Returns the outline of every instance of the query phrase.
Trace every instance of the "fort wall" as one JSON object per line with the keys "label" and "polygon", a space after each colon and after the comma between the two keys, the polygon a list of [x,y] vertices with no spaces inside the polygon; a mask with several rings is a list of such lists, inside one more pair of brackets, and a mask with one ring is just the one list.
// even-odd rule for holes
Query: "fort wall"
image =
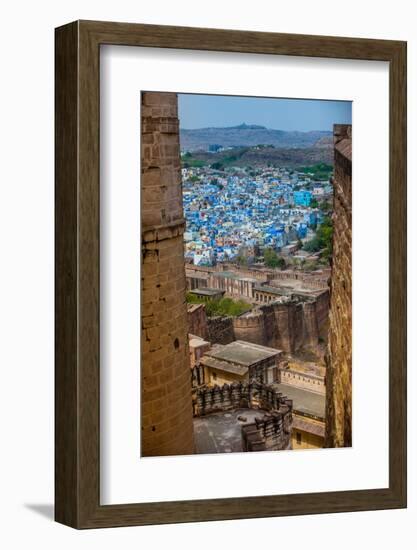
{"label": "fort wall", "polygon": [[142,93],[141,155],[142,163],[141,186],[142,257],[141,364],[141,440],[142,456],[193,454],[194,446],[188,339],[187,307],[184,300],[185,280],[183,253],[183,238],[184,226],[180,170],[179,129],[177,114],[177,95],[169,93]]}
{"label": "fort wall", "polygon": [[257,451],[291,449],[292,410],[294,403],[271,386],[252,381],[247,383],[241,383],[225,384],[221,386],[207,387],[199,387],[195,392],[194,412],[195,416],[202,416],[218,412],[243,408],[260,409],[260,415],[254,422],[242,425],[242,446],[244,451]]}
{"label": "fort wall", "polygon": [[239,408],[245,408],[260,409],[264,411],[268,411],[279,410],[285,406],[292,411],[292,401],[271,386],[254,381],[248,382],[239,382],[210,387],[205,386],[197,389],[194,411],[194,416],[202,416],[215,412],[231,410]]}
{"label": "fort wall", "polygon": [[222,344],[227,344],[232,342],[238,339],[235,334],[233,318],[231,317],[223,317],[218,316],[214,317],[208,317],[207,321],[208,327],[208,337],[209,341],[213,344],[217,343]]}
{"label": "fort wall", "polygon": [[189,304],[187,309],[188,319],[188,332],[206,340],[209,339],[209,333],[207,317],[205,308],[205,304]]}
{"label": "fort wall", "polygon": [[329,291],[323,291],[319,296],[303,301],[297,301],[289,298],[280,302],[275,302],[257,307],[250,312],[234,318],[233,323],[235,338],[262,345],[270,346],[291,353],[305,347],[313,349],[317,347],[321,339],[326,340],[327,336]]}
{"label": "fort wall", "polygon": [[266,345],[267,339],[265,328],[265,313],[261,310],[254,310],[250,315],[237,317],[233,321],[234,332],[237,339],[261,345]]}
{"label": "fort wall", "polygon": [[352,244],[351,236],[352,207],[352,160],[351,125],[334,125],[334,194],[333,223],[334,227],[333,242],[333,272],[331,284],[330,310],[329,321],[329,341],[326,380],[327,391],[326,402],[326,429],[325,446],[330,447],[352,446],[352,371],[351,367],[352,355]]}

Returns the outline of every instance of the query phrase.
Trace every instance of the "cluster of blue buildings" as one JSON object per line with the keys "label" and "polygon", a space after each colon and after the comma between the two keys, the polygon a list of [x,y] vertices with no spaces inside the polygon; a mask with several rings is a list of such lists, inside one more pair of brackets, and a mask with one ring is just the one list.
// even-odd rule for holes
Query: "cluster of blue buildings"
{"label": "cluster of blue buildings", "polygon": [[312,194],[310,191],[304,190],[297,190],[299,191],[294,191],[293,195],[294,203],[296,206],[300,206],[309,207],[312,198]]}
{"label": "cluster of blue buildings", "polygon": [[214,265],[219,262],[235,260],[243,248],[248,250],[264,247],[273,248],[278,251],[289,243],[313,236],[317,225],[321,220],[322,215],[319,210],[310,208],[312,192],[292,189],[298,185],[298,178],[284,170],[265,169],[261,176],[251,177],[243,170],[232,175],[225,175],[208,168],[202,168],[197,170],[183,170],[183,205],[186,222],[185,243],[185,255],[188,262],[198,265]]}

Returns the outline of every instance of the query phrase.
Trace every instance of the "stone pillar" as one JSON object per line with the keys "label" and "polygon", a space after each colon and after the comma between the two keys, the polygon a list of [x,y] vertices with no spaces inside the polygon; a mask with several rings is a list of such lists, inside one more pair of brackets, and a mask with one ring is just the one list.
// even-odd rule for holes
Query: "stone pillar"
{"label": "stone pillar", "polygon": [[352,298],[352,243],[351,239],[352,231],[351,227],[352,219],[352,160],[351,125],[334,125],[334,206],[333,221],[334,225],[329,325],[329,341],[326,376],[326,426],[325,447],[349,447],[352,443],[351,423],[352,419]]}
{"label": "stone pillar", "polygon": [[142,276],[141,399],[141,428],[142,456],[193,454],[194,448],[192,402],[188,343],[187,310],[185,299],[185,278],[183,241],[184,223],[182,205],[179,136],[179,124],[177,116],[177,94],[148,92],[142,94],[141,131],[142,144],[141,157],[142,167],[141,184]]}

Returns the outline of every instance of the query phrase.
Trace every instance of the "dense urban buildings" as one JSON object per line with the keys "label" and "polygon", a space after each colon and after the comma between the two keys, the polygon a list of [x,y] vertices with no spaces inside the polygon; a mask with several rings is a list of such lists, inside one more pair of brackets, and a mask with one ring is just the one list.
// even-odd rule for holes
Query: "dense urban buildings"
{"label": "dense urban buildings", "polygon": [[[236,141],[249,132],[252,140],[258,131],[278,139],[274,133],[261,126],[244,124],[217,132],[187,132],[188,149],[180,142],[176,94],[142,93],[142,377],[142,455],[214,453],[316,448],[350,445],[351,356],[343,346],[351,346],[350,243],[350,125],[335,125],[335,137],[313,132],[305,140],[317,140],[304,156],[300,150],[283,154],[271,145],[240,146],[221,142],[225,135]],[[196,151],[190,144],[203,139],[204,151]],[[327,161],[311,164],[315,154]],[[207,142],[207,134],[219,137]],[[284,139],[301,139],[298,134]],[[287,161],[273,162],[277,156]],[[249,154],[254,162],[244,160]]]}

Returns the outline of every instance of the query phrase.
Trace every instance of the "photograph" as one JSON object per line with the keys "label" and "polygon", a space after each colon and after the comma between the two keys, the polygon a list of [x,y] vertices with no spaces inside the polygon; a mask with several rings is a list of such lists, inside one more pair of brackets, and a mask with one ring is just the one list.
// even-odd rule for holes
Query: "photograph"
{"label": "photograph", "polygon": [[352,101],[192,94],[143,90],[137,100],[140,105],[141,157],[141,229],[142,243],[141,284],[140,393],[141,457],[352,447]]}
{"label": "photograph", "polygon": [[3,3],[1,112],[2,144],[2,297],[1,363],[2,519],[0,549],[109,550],[214,550],[251,550],[269,545],[309,550],[358,550],[371,544],[380,550],[409,550],[416,535],[417,493],[417,337],[417,154],[417,112],[417,41],[415,7],[411,2],[338,4],[325,0],[191,3],[187,0],[144,2],[82,0],[43,3],[21,0]]}

